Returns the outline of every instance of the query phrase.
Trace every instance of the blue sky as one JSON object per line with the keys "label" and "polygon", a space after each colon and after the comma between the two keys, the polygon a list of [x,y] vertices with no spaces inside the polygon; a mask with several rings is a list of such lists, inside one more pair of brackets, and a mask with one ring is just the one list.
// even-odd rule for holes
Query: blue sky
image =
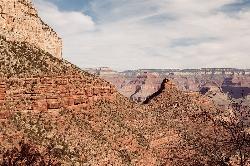
{"label": "blue sky", "polygon": [[90,4],[91,0],[73,0],[73,3],[72,0],[51,0],[50,2],[54,3],[60,10],[71,11],[81,11],[85,8]]}
{"label": "blue sky", "polygon": [[143,0],[34,0],[34,4],[38,9],[39,14],[45,22],[49,24],[63,39],[64,46],[63,53],[63,57],[83,68],[92,67],[108,66],[117,70],[135,69],[142,68],[190,68],[213,67],[227,67],[250,68],[250,0]]}
{"label": "blue sky", "polygon": [[239,0],[237,1],[236,1],[233,3],[228,4],[222,7],[222,10],[223,8],[225,12],[230,12],[228,13],[233,12],[245,11],[249,10],[250,6],[250,0]]}

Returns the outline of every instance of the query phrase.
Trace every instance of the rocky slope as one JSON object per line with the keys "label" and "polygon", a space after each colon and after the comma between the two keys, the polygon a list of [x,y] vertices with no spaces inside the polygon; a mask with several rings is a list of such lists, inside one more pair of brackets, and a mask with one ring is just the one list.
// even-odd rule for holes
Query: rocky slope
{"label": "rocky slope", "polygon": [[[144,133],[149,138],[151,147],[155,150],[157,155],[162,159],[163,165],[239,165],[238,151],[242,151],[245,157],[249,156],[249,150],[250,133],[246,131],[249,130],[249,120],[250,119],[249,108],[245,109],[244,116],[236,116],[237,113],[231,110],[219,109],[216,106],[208,97],[200,95],[199,93],[193,93],[193,94],[181,92],[174,83],[166,79],[165,78],[159,90],[159,91],[148,97],[144,104],[145,109],[150,111],[151,116],[149,119],[154,119],[154,125],[150,124],[151,130],[145,130]],[[239,124],[235,122],[239,118],[243,118],[249,119],[241,122]],[[245,165],[249,165],[250,163],[249,159],[246,159]],[[240,124],[247,125],[243,128],[239,128]],[[237,146],[242,143],[241,150]],[[243,135],[240,134],[242,131]],[[152,134],[147,134],[151,132]]]}
{"label": "rocky slope", "polygon": [[[6,41],[4,38],[1,38],[1,52],[0,56],[1,62],[1,107],[0,119],[1,123],[0,138],[1,139],[0,152],[3,153],[6,149],[15,146],[24,138],[25,141],[30,141],[44,149],[53,143],[45,141],[54,141],[53,145],[63,147],[59,143],[63,138],[72,139],[75,143],[84,142],[83,136],[77,140],[77,136],[85,129],[78,128],[84,126],[84,118],[81,124],[77,119],[87,113],[81,112],[78,118],[77,111],[84,110],[90,110],[94,109],[94,105],[99,102],[109,103],[115,100],[117,93],[114,88],[110,84],[79,69],[75,66],[67,62],[60,60],[45,52],[39,49],[24,43]],[[61,159],[62,162],[73,162],[72,158],[66,159]],[[75,116],[77,116],[76,122],[78,125],[72,124]],[[78,144],[74,144],[73,148],[77,148]],[[92,137],[92,133],[87,137]],[[79,155],[77,159],[80,160]],[[56,156],[59,158],[62,156]]]}
{"label": "rocky slope", "polygon": [[48,165],[97,165],[101,164],[106,165],[126,165],[129,163],[140,165],[145,165],[150,162],[150,158],[154,155],[148,151],[139,131],[134,128],[128,128],[126,122],[139,113],[133,109],[140,107],[135,104],[131,103],[117,92],[111,84],[95,76],[81,70],[68,62],[59,59],[44,51],[43,48],[36,47],[29,42],[9,41],[6,36],[0,36],[0,61],[1,65],[0,70],[0,165],[31,165],[37,163]]}
{"label": "rocky slope", "polygon": [[36,46],[58,58],[62,58],[62,41],[54,31],[39,18],[36,10],[33,6],[31,0],[0,0],[0,35],[5,37],[7,41],[13,41],[26,42],[32,45]]}
{"label": "rocky slope", "polygon": [[[46,53],[39,49],[28,45],[24,43],[10,42],[7,41],[3,38],[0,39],[1,45],[1,55],[0,59],[1,64],[0,73],[2,75],[1,80],[1,96],[4,96],[4,100],[0,101],[5,105],[10,106],[18,102],[18,108],[14,109],[27,110],[38,110],[57,109],[68,106],[69,107],[86,107],[94,101],[96,101],[102,98],[111,99],[115,90],[111,85],[104,81],[96,78],[88,73],[82,71],[75,66],[65,61],[56,58],[47,53]],[[26,103],[32,99],[32,104]]]}
{"label": "rocky slope", "polygon": [[[17,162],[20,165],[31,162],[28,157],[36,154],[37,158],[34,162],[42,161],[48,165],[151,165],[189,165],[200,164],[217,165],[230,162],[237,156],[235,151],[229,146],[217,143],[223,139],[229,139],[225,130],[213,122],[220,113],[208,99],[196,94],[192,95],[179,91],[172,82],[165,80],[161,86],[161,90],[153,96],[143,105],[139,105],[130,101],[118,93],[109,83],[83,71],[66,61],[60,60],[41,50],[28,44],[16,42],[8,42],[3,37],[0,41],[2,46],[1,50],[1,86],[0,139],[0,164]],[[16,161],[11,157],[22,155],[27,157],[17,157]],[[230,158],[229,162],[225,156]],[[31,147],[34,153],[30,152]]]}

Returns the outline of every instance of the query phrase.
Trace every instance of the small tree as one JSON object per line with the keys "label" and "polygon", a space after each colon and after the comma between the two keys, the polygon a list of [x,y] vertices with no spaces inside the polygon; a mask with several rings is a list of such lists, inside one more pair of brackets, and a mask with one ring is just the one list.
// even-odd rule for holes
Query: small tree
{"label": "small tree", "polygon": [[249,164],[250,160],[250,111],[249,106],[243,105],[243,101],[237,102],[233,102],[232,100],[231,106],[231,110],[230,115],[225,118],[221,118],[219,119],[221,120],[217,121],[219,126],[220,125],[224,127],[229,134],[230,138],[229,137],[226,143],[231,145],[232,149],[238,157],[239,159],[239,165],[242,166]]}
{"label": "small tree", "polygon": [[35,146],[30,143],[26,143],[23,141],[22,140],[19,144],[19,147],[14,147],[13,149],[9,150],[8,150],[3,154],[3,158],[2,163],[0,163],[1,166],[57,166],[61,165],[59,161],[51,155],[50,154],[49,152],[45,152],[44,154],[41,154]]}

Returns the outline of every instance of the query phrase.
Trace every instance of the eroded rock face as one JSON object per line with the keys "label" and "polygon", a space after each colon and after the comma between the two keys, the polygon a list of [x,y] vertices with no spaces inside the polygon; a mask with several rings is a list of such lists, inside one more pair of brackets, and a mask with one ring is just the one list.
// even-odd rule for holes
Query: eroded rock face
{"label": "eroded rock face", "polygon": [[135,101],[142,102],[150,95],[157,91],[160,87],[161,83],[164,78],[165,77],[161,77],[159,74],[153,73],[144,73],[130,76],[117,73],[116,74],[102,75],[100,75],[100,77],[110,82],[114,85],[115,85],[119,92],[126,96],[127,97]]}
{"label": "eroded rock face", "polygon": [[60,110],[61,108],[74,109],[89,109],[95,102],[100,101],[112,101],[115,97],[115,89],[111,85],[103,83],[97,80],[87,81],[79,75],[67,75],[63,76],[51,76],[23,78],[18,78],[0,79],[1,84],[0,91],[0,103],[5,106],[0,108],[3,109],[19,111],[25,111],[29,110],[37,111]]}
{"label": "eroded rock face", "polygon": [[36,10],[33,6],[31,0],[0,0],[0,35],[6,37],[7,41],[11,41],[26,42],[39,48],[49,53],[58,58],[62,59],[62,41],[54,31],[38,17],[38,14]]}
{"label": "eroded rock face", "polygon": [[0,37],[0,65],[0,108],[3,110],[14,110],[23,111],[30,110],[39,111],[58,110],[62,108],[75,109],[89,109],[96,101],[113,101],[115,94],[115,88],[109,83],[81,70],[68,62],[54,57],[47,53],[29,45],[22,43],[5,41],[5,39]]}
{"label": "eroded rock face", "polygon": [[[104,79],[110,82],[115,85],[119,92],[131,99],[138,102],[143,102],[149,96],[155,92],[160,88],[162,80],[165,78],[171,79],[181,91],[186,92],[199,92],[205,95],[208,90],[209,92],[208,96],[221,105],[228,105],[231,99],[236,99],[245,100],[250,94],[250,76],[247,70],[244,72],[240,72],[236,73],[237,69],[230,69],[233,71],[226,73],[221,69],[217,69],[218,71],[213,73],[209,72],[203,72],[203,70],[199,70],[191,71],[184,73],[181,71],[177,71],[174,73],[162,71],[136,71],[116,72],[115,74],[111,73],[107,75],[99,75]],[[201,92],[207,90],[206,92]]]}

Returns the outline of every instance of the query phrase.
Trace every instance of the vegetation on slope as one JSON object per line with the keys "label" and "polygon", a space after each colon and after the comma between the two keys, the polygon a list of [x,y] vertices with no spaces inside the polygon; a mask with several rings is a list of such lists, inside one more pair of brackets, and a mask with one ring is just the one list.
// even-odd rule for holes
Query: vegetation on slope
{"label": "vegetation on slope", "polygon": [[73,74],[80,73],[86,77],[95,77],[88,73],[83,71],[74,65],[70,63],[65,60],[61,60],[42,50],[38,48],[32,46],[26,43],[18,42],[12,42],[8,41],[2,36],[0,36],[0,76],[7,77],[23,77],[51,75],[56,75]]}
{"label": "vegetation on slope", "polygon": [[[17,158],[21,162],[29,161],[28,157],[38,157],[34,161],[51,156],[53,161],[67,165],[97,165],[101,163],[105,165],[187,165],[245,165],[249,164],[249,131],[247,131],[249,124],[241,121],[248,116],[245,114],[240,120],[238,115],[233,119],[227,120],[230,116],[219,110],[208,100],[201,96],[186,94],[180,91],[172,84],[166,80],[160,92],[149,99],[145,105],[141,106],[131,102],[124,97],[118,94],[116,99],[113,102],[103,101],[96,102],[92,109],[75,111],[68,109],[61,109],[56,111],[42,112],[7,110],[6,116],[2,116],[2,110],[0,110],[0,162],[3,166],[7,162],[13,163],[12,158]],[[2,36],[0,48],[0,70],[2,77],[25,77],[50,75],[79,74],[82,78],[90,81],[96,78],[65,61],[58,60],[47,53],[23,43],[7,42]],[[31,142],[31,147],[25,144],[19,145],[17,144],[23,140],[26,142]],[[29,151],[35,147],[35,151]]]}

